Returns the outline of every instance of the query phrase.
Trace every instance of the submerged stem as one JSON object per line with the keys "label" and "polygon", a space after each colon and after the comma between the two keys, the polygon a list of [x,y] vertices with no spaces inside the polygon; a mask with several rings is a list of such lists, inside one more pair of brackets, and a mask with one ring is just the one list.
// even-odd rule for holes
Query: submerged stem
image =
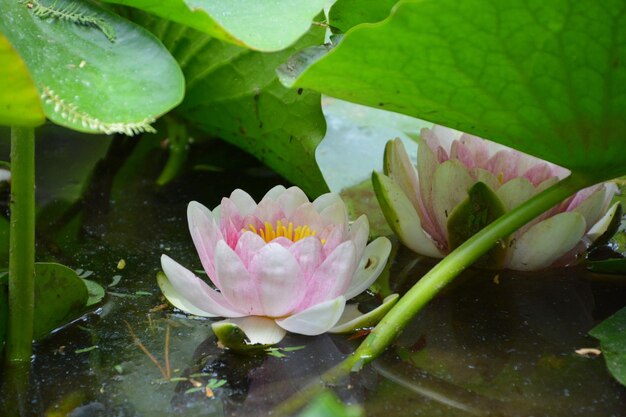
{"label": "submerged stem", "polygon": [[306,403],[306,401],[323,389],[323,384],[333,384],[350,373],[375,359],[390,345],[413,317],[450,282],[465,269],[487,252],[500,240],[504,238],[580,189],[588,185],[571,175],[494,221],[454,250],[418,281],[397,303],[387,314],[356,350],[356,351],[342,362],[321,376],[322,381],[310,386],[275,409],[278,415],[290,414]]}
{"label": "submerged stem", "polygon": [[34,310],[34,272],[35,250],[35,162],[34,157],[35,137],[33,128],[13,127],[11,131],[11,167],[10,230],[9,279],[9,317],[7,347],[7,358],[9,362],[29,362],[32,349]]}

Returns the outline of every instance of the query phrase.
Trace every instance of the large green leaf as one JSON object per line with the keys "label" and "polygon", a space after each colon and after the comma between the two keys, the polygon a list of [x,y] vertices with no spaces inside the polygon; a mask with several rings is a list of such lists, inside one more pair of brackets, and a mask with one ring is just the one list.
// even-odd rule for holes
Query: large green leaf
{"label": "large green leaf", "polygon": [[612,316],[594,328],[588,334],[600,340],[602,352],[606,361],[609,372],[622,384],[626,386],[626,308],[623,308]]}
{"label": "large green leaf", "polygon": [[619,0],[598,1],[594,0],[514,0],[503,2],[487,0],[425,0],[399,2],[390,17],[381,23],[356,27],[344,36],[340,44],[315,63],[300,57],[283,67],[284,82],[295,87],[312,89],[347,100],[400,112],[476,134],[522,150],[569,168],[590,182],[626,174],[626,153],[622,150],[626,135],[626,2]]}
{"label": "large green leaf", "polygon": [[[174,55],[179,59],[187,80],[186,98],[176,112],[206,131],[222,138],[249,152],[290,181],[300,186],[311,195],[317,195],[328,190],[315,161],[315,148],[324,136],[325,122],[320,103],[320,94],[309,91],[287,89],[278,82],[275,69],[297,50],[323,41],[323,28],[314,28],[295,45],[287,50],[274,53],[255,52],[214,39],[198,39],[197,31],[174,51]],[[191,55],[185,45],[196,48]],[[200,41],[202,48],[196,47]]]}
{"label": "large green leaf", "polygon": [[37,91],[23,61],[10,44],[7,38],[1,32],[0,35],[0,87],[0,125],[31,126],[35,126],[43,123],[45,119],[43,113]]}
{"label": "large green leaf", "polygon": [[0,18],[0,28],[24,60],[43,99],[44,112],[53,122],[81,131],[131,134],[152,130],[149,124],[158,116],[182,101],[184,81],[179,67],[169,53],[154,36],[139,26],[86,2],[62,0],[46,3],[36,0],[25,2],[10,0],[0,0],[3,12]]}
{"label": "large green leaf", "polygon": [[85,309],[89,295],[86,285],[75,271],[63,265],[55,263],[35,263],[35,317],[33,335],[34,339],[40,339],[62,324],[79,316]]}
{"label": "large green leaf", "polygon": [[276,51],[286,48],[307,32],[314,17],[320,12],[328,0],[239,0],[221,1],[199,0],[104,0],[108,2],[122,4],[141,9],[167,19],[178,22],[204,32],[216,38],[257,50],[268,51]]}
{"label": "large green leaf", "polygon": [[396,4],[398,0],[338,0],[333,5],[329,13],[329,23],[332,28],[346,33],[350,28],[362,23],[372,23],[381,21],[388,16],[392,7]]}

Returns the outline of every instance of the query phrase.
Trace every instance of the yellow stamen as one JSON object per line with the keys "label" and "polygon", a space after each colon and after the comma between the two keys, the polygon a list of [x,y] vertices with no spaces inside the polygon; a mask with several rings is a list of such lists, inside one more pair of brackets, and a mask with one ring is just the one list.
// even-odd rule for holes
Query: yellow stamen
{"label": "yellow stamen", "polygon": [[[294,242],[296,242],[307,237],[316,236],[318,231],[312,229],[307,225],[303,225],[295,227],[293,223],[289,221],[288,225],[284,225],[279,219],[274,226],[268,222],[264,223],[263,227],[257,229],[253,224],[249,224],[242,231],[251,231],[259,236],[267,242],[269,242],[279,237],[284,237]],[[321,243],[325,244],[325,239],[321,239]]]}

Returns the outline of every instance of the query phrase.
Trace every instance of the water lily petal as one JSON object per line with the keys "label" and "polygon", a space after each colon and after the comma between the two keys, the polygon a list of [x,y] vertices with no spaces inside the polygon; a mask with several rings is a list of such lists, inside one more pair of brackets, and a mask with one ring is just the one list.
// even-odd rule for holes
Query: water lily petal
{"label": "water lily petal", "polygon": [[260,202],[256,207],[253,214],[256,217],[263,223],[268,222],[273,225],[275,225],[277,221],[285,218],[285,214],[277,201],[266,199]]}
{"label": "water lily petal", "polygon": [[348,215],[344,202],[341,203],[333,204],[326,207],[320,212],[320,216],[324,222],[324,226],[329,225],[336,225],[336,226],[348,224]]}
{"label": "water lily petal", "polygon": [[429,129],[422,129],[421,134],[422,140],[418,146],[417,159],[419,186],[419,194],[423,203],[424,211],[421,218],[425,220],[423,228],[435,241],[443,243],[447,240],[444,234],[444,225],[438,223],[432,206],[433,187],[432,181],[438,162],[433,150],[429,145],[430,142],[437,142],[436,136]]}
{"label": "water lily petal", "polygon": [[334,226],[329,226],[323,230],[323,232],[319,234],[320,239],[324,240],[323,250],[324,256],[330,255],[335,249],[339,245],[348,239],[349,239],[348,231],[345,225],[338,225]]}
{"label": "water lily petal", "polygon": [[219,224],[223,234],[225,228],[232,224],[239,230],[248,225],[244,221],[244,217],[241,213],[239,207],[235,203],[235,202],[227,198],[222,198],[220,206],[220,222]]}
{"label": "water lily petal", "polygon": [[432,240],[426,235],[422,229],[420,219],[411,203],[402,191],[391,179],[384,175],[374,172],[372,175],[372,184],[386,220],[394,232],[406,246],[418,253],[428,256],[441,258],[443,255]]}
{"label": "water lily petal", "polygon": [[215,220],[211,211],[203,205],[195,201],[189,203],[187,211],[189,230],[202,264],[209,277],[218,288],[222,288],[216,276],[213,263],[215,247],[218,241],[223,240],[224,238]]}
{"label": "water lily petal", "polygon": [[344,309],[346,300],[342,295],[338,297],[315,305],[305,310],[281,320],[276,320],[277,325],[290,332],[300,334],[314,336],[326,332],[335,325],[340,318]]}
{"label": "water lily petal", "polygon": [[281,195],[286,191],[285,187],[281,185],[276,185],[278,186],[275,186],[266,193],[262,199],[270,199],[275,201],[278,200]]}
{"label": "water lily petal", "polygon": [[510,268],[518,270],[534,270],[548,267],[556,260],[575,246],[584,235],[586,226],[584,218],[580,213],[572,212],[564,212],[556,215],[536,224],[532,227],[517,240],[511,244],[513,253],[509,263]]}
{"label": "water lily petal", "polygon": [[535,187],[547,179],[551,177],[555,176],[555,172],[554,167],[550,164],[541,162],[543,163],[538,163],[530,168],[523,174]]}
{"label": "water lily petal", "polygon": [[306,194],[299,188],[294,186],[289,188],[282,193],[277,200],[287,218],[291,216],[296,208],[304,204],[310,203]]}
{"label": "water lily petal", "polygon": [[232,305],[243,311],[248,315],[263,315],[263,310],[259,295],[259,290],[258,283],[254,282],[242,261],[236,253],[224,241],[220,241],[216,246],[215,255],[215,269],[217,277],[222,285],[221,291],[226,300]]}
{"label": "water lily petal", "polygon": [[289,250],[298,263],[302,272],[304,281],[308,281],[312,277],[315,271],[323,260],[322,253],[323,246],[320,240],[315,237],[308,237],[303,239],[302,239],[292,245]]}
{"label": "water lily petal", "polygon": [[325,193],[316,198],[312,203],[316,210],[321,213],[324,209],[328,207],[337,204],[345,205],[343,201],[339,195],[335,193]]}
{"label": "water lily petal", "polygon": [[482,182],[486,184],[489,188],[495,192],[502,184],[498,180],[492,173],[484,169],[480,168],[475,168],[470,171],[473,178],[478,182]]}
{"label": "water lily petal", "polygon": [[335,297],[344,293],[347,289],[351,281],[357,267],[356,252],[353,242],[347,241],[339,245],[321,264],[308,282],[306,291],[307,297],[303,299],[301,305],[297,308],[300,310]]}
{"label": "water lily petal", "polygon": [[349,238],[351,240],[354,242],[356,250],[356,259],[359,260],[362,258],[369,236],[369,223],[366,215],[361,215],[357,220],[352,223],[350,227]]}
{"label": "water lily petal", "polygon": [[221,328],[227,328],[234,325],[238,327],[245,335],[249,342],[243,348],[258,344],[266,346],[272,345],[281,341],[287,333],[282,327],[278,326],[274,320],[269,318],[256,316],[248,316],[248,317],[228,319],[217,322],[212,324],[212,329],[221,342],[225,347],[237,350],[238,346],[231,346],[228,340],[222,336],[230,331],[225,333]]}
{"label": "water lily petal", "polygon": [[601,186],[596,189],[585,199],[579,203],[571,210],[579,213],[583,215],[587,225],[591,226],[597,222],[605,212],[605,190],[603,186]]}
{"label": "water lily petal", "polygon": [[392,248],[391,242],[386,237],[379,237],[368,245],[365,250],[359,266],[351,281],[349,286],[344,295],[348,300],[368,289],[378,277],[384,268]]}
{"label": "water lily petal", "polygon": [[473,135],[467,134],[462,134],[459,140],[464,144],[467,150],[471,153],[474,164],[474,166],[483,167],[489,159],[490,151],[490,147],[491,143],[489,143],[483,139]]}
{"label": "water lily petal", "polygon": [[241,216],[245,216],[249,215],[253,213],[257,205],[253,198],[246,192],[240,189],[235,189],[231,194],[229,199],[235,204],[238,209]]}
{"label": "water lily petal", "polygon": [[618,211],[619,203],[615,203],[600,220],[597,221],[589,230],[586,235],[590,242],[594,242],[598,238],[607,231],[612,222],[613,218]]}
{"label": "water lily petal", "polygon": [[434,125],[431,130],[438,140],[438,144],[447,152],[449,153],[453,141],[461,139],[463,132],[454,129],[439,125]]}
{"label": "water lily petal", "polygon": [[238,317],[245,316],[246,313],[238,311],[238,309],[227,301],[223,295],[214,290],[190,271],[182,266],[166,255],[161,255],[161,262],[162,268],[169,282],[175,291],[174,298],[182,299],[186,300],[198,309],[214,316],[231,317]]}
{"label": "water lily petal", "polygon": [[212,314],[198,308],[181,295],[173,286],[169,281],[164,273],[160,272],[157,275],[157,282],[161,291],[168,301],[175,307],[187,313],[202,317],[217,317],[217,314]]}
{"label": "water lily petal", "polygon": [[237,254],[246,268],[248,267],[252,259],[261,248],[266,245],[266,242],[257,234],[250,231],[247,231],[242,234],[237,243],[235,249],[236,254]]}
{"label": "water lily petal", "polygon": [[397,138],[386,143],[384,155],[384,173],[398,185],[416,208],[420,206],[419,189],[419,184],[416,171],[406,151],[401,139]]}
{"label": "water lily petal", "polygon": [[523,177],[519,177],[511,180],[502,185],[501,187],[496,190],[496,194],[502,202],[507,210],[510,211],[529,199],[537,193],[536,189],[528,179]]}
{"label": "water lily petal", "polygon": [[308,203],[300,206],[293,212],[290,219],[295,226],[308,225],[312,230],[316,230],[324,228],[324,223],[318,212],[315,208],[312,203]]}
{"label": "water lily petal", "polygon": [[[467,191],[475,182],[460,162],[456,160],[449,160],[437,166],[433,178],[433,182],[432,207],[439,225],[446,225],[449,216],[458,204],[467,198]],[[444,235],[447,241],[447,229],[443,229]]]}
{"label": "water lily petal", "polygon": [[247,285],[253,284],[258,290],[259,300],[262,306],[263,315],[273,317],[283,316],[292,312],[305,296],[306,283],[299,265],[295,258],[287,249],[276,243],[269,243],[259,250],[255,257],[251,261],[249,270],[252,281]]}

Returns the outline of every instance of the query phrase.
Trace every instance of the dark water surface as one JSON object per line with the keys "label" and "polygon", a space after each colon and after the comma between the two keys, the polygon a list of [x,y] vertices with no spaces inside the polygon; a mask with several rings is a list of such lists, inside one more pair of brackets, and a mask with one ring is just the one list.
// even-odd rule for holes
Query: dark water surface
{"label": "dark water surface", "polygon": [[[94,272],[89,277],[107,288],[106,301],[92,314],[60,330],[35,345],[33,368],[20,416],[74,417],[187,416],[263,416],[353,351],[359,341],[338,334],[313,337],[289,335],[279,346],[304,348],[273,355],[240,356],[218,349],[210,329],[210,321],[190,318],[174,311],[161,297],[155,280],[162,252],[193,269],[201,268],[186,226],[186,204],[195,199],[212,208],[235,188],[244,188],[258,198],[281,179],[231,147],[210,143],[201,146],[213,159],[205,161],[193,156],[189,166],[202,166],[161,189],[153,184],[165,157],[157,143],[138,144],[116,139],[113,143],[92,139],[64,137],[39,142],[38,199],[41,206],[38,242],[38,260],[56,260],[74,268]],[[468,270],[418,315],[384,356],[333,389],[342,400],[363,406],[367,416],[626,416],[626,390],[609,377],[602,358],[577,355],[575,349],[599,346],[586,332],[621,307],[626,299],[626,279],[588,273],[581,267],[532,274]],[[384,287],[403,293],[431,267],[433,263],[400,249]],[[21,412],[5,388],[0,394],[0,416],[18,416]],[[166,381],[150,358],[134,343],[128,326],[164,369],[168,356],[171,381]],[[365,304],[373,302],[375,296],[361,297]],[[68,153],[77,159],[67,162]]]}

